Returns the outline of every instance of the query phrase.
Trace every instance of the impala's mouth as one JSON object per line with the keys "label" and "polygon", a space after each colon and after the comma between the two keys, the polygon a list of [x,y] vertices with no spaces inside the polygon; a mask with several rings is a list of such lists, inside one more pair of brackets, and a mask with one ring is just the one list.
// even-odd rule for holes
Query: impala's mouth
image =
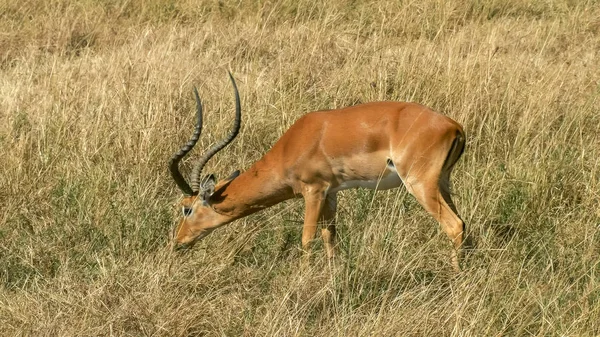
{"label": "impala's mouth", "polygon": [[200,240],[212,232],[212,230],[210,229],[205,229],[197,236],[191,240],[187,242],[178,242],[176,239],[173,245],[173,249],[178,252],[184,252],[189,250]]}
{"label": "impala's mouth", "polygon": [[201,236],[199,236],[195,238],[186,242],[180,242],[176,240],[174,241],[173,246],[173,250],[177,252],[184,252],[189,250],[194,247],[194,246]]}
{"label": "impala's mouth", "polygon": [[196,244],[194,243],[198,240],[193,240],[193,241],[186,243],[175,243],[174,246],[173,250],[179,253],[183,253],[188,251]]}

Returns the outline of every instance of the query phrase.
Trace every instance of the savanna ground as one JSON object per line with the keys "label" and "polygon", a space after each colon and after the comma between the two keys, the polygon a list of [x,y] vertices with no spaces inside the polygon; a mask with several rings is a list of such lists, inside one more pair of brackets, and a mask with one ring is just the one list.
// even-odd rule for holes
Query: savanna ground
{"label": "savanna ground", "polygon": [[[8,336],[441,336],[544,335],[595,336],[600,334],[600,4],[596,1],[543,0],[381,1],[329,1],[325,6],[304,0],[240,2],[216,1],[24,1],[0,0],[0,334]],[[183,256],[172,253],[168,247],[170,232],[179,214],[177,203],[181,194],[168,174],[166,162],[190,135],[194,116],[193,85],[197,85],[206,107],[206,126],[199,147],[209,146],[229,129],[233,114],[233,93],[225,70],[232,70],[241,92],[244,116],[241,134],[235,142],[211,161],[206,169],[223,178],[236,169],[247,168],[264,153],[295,119],[307,112],[377,100],[405,100],[423,103],[463,123],[468,137],[467,150],[454,171],[454,198],[475,244],[460,273],[452,272],[449,258],[450,244],[438,225],[404,189],[376,193],[364,190],[343,191],[339,203],[339,257],[330,267],[319,242],[310,268],[300,269],[301,199],[289,201],[220,229]],[[194,155],[182,167],[188,173]]]}

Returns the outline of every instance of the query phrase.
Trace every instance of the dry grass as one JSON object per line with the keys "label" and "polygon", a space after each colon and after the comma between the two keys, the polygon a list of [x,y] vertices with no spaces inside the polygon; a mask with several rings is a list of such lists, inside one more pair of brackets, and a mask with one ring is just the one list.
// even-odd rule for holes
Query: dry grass
{"label": "dry grass", "polygon": [[[93,336],[97,335],[164,336],[336,336],[545,335],[595,336],[600,334],[600,45],[600,8],[596,1],[547,0],[380,1],[331,1],[323,7],[306,0],[273,2],[178,1],[22,1],[0,0],[0,305],[0,334],[8,336]],[[410,100],[429,105],[464,124],[469,145],[454,174],[456,201],[476,245],[462,273],[452,274],[448,258],[449,244],[433,219],[403,190],[374,193],[362,190],[344,191],[340,201],[339,232],[341,256],[331,269],[319,253],[309,270],[298,270],[302,204],[299,200],[287,202],[218,230],[184,257],[172,254],[166,245],[177,214],[174,206],[180,195],[166,171],[166,161],[188,136],[193,118],[192,85],[198,85],[206,106],[208,127],[201,141],[204,147],[219,138],[231,124],[233,96],[225,70],[231,69],[239,83],[245,116],[242,131],[236,142],[206,168],[222,177],[257,160],[295,119],[309,111],[375,100]]]}

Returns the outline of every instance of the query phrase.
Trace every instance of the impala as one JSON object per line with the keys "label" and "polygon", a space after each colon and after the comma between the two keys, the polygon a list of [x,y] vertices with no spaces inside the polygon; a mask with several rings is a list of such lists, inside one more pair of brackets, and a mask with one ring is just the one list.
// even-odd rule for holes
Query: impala
{"label": "impala", "polygon": [[453,244],[451,264],[459,271],[459,258],[465,227],[450,196],[449,180],[452,169],[464,150],[466,136],[459,123],[420,104],[403,102],[374,102],[338,109],[308,113],[295,122],[262,158],[243,173],[235,172],[228,178],[217,182],[212,174],[200,180],[200,173],[208,161],[235,138],[239,131],[241,122],[241,111],[239,94],[234,78],[229,74],[234,89],[236,108],[234,127],[228,136],[206,151],[193,168],[189,186],[178,169],[179,162],[193,147],[199,139],[202,127],[202,103],[194,87],[197,120],[192,137],[171,159],[169,168],[175,182],[185,195],[182,201],[182,220],[174,231],[175,248],[187,248],[219,227],[288,199],[302,196],[306,204],[302,236],[302,248],[308,252],[318,226],[322,226],[321,232],[327,256],[331,259],[335,254],[335,228],[336,196],[340,190],[358,187],[381,190],[404,186],[439,223]]}

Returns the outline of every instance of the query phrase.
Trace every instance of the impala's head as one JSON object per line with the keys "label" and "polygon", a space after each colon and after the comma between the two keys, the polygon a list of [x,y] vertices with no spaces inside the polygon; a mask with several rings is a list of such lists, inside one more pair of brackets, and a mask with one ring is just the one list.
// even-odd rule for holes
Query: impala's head
{"label": "impala's head", "polygon": [[[179,171],[179,162],[194,146],[197,142],[201,133],[202,125],[202,106],[196,87],[194,91],[197,107],[197,120],[192,137],[171,159],[168,167],[175,182],[182,191],[184,195],[181,205],[182,216],[181,220],[174,230],[174,247],[178,249],[183,248],[190,248],[197,241],[207,235],[213,230],[223,224],[223,217],[212,209],[211,198],[215,190],[215,177],[211,174],[203,179],[199,178],[203,168],[210,159],[233,140],[238,134],[241,123],[241,111],[239,94],[233,76],[229,74],[235,91],[236,109],[236,117],[233,129],[227,137],[210,148],[195,164],[188,184]],[[240,173],[236,171],[232,176],[217,185],[217,189],[224,187]]]}

